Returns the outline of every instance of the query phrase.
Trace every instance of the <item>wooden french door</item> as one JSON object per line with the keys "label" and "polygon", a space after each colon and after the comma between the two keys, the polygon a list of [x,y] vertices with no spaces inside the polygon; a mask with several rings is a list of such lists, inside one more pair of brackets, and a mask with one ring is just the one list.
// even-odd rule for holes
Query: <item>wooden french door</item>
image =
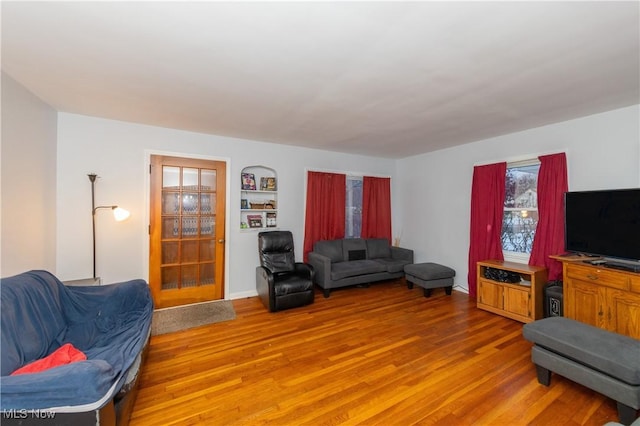
{"label": "wooden french door", "polygon": [[160,308],[220,299],[224,298],[224,277],[226,162],[153,155],[151,159],[150,212],[150,238],[149,281],[156,308]]}

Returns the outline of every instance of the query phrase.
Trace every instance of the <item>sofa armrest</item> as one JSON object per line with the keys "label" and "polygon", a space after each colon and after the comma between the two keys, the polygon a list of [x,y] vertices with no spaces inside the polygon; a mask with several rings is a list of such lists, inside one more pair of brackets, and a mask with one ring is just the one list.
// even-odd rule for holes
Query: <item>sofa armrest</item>
{"label": "sofa armrest", "polygon": [[409,263],[414,263],[414,253],[412,249],[408,249],[394,246],[391,246],[391,253],[392,259],[403,260],[411,262]]}
{"label": "sofa armrest", "polygon": [[113,397],[117,391],[116,386],[118,374],[109,362],[101,359],[86,359],[88,360],[63,365],[36,373],[0,377],[2,408],[20,410],[44,410],[57,407],[56,411],[67,412],[79,412],[98,409]]}
{"label": "sofa armrest", "polygon": [[320,254],[315,252],[309,252],[308,255],[308,263],[313,267],[314,273],[314,282],[319,285],[323,288],[330,288],[331,278],[331,261],[329,257]]}

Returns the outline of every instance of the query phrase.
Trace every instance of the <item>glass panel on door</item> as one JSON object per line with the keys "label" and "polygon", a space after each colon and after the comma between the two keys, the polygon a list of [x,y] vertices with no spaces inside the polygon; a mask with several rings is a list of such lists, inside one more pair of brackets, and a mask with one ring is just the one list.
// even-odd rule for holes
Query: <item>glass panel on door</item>
{"label": "glass panel on door", "polygon": [[215,205],[216,171],[212,170],[187,167],[163,166],[162,179],[162,196],[161,211],[162,217],[161,248],[162,272],[161,277],[163,289],[179,289],[214,283],[215,242]]}

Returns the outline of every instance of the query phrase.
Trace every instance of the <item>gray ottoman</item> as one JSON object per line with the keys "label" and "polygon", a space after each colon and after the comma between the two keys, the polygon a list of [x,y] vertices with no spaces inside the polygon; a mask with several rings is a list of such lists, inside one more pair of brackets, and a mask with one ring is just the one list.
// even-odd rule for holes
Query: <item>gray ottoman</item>
{"label": "gray ottoman", "polygon": [[549,387],[552,372],[560,375],[602,394],[616,401],[620,423],[627,425],[631,424],[637,416],[637,411],[640,407],[640,341],[636,339],[608,331],[564,317],[550,317],[523,325],[523,337],[534,343],[531,352],[532,360],[535,365],[539,383]]}
{"label": "gray ottoman", "polygon": [[451,295],[453,284],[453,278],[455,275],[455,270],[445,266],[435,263],[428,262],[415,264],[405,265],[404,268],[405,275],[409,289],[413,288],[413,283],[423,288],[425,297],[430,297],[432,289],[444,287],[447,295]]}

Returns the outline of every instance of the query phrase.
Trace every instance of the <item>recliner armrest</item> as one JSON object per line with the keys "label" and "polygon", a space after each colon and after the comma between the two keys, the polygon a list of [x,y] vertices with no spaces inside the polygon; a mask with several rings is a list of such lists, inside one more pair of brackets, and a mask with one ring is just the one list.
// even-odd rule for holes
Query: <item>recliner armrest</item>
{"label": "recliner armrest", "polygon": [[267,268],[262,266],[258,266],[257,268],[256,266],[256,277],[262,281],[267,284],[271,284],[271,286],[274,282],[274,274]]}
{"label": "recliner armrest", "polygon": [[300,262],[296,262],[295,265],[295,270],[297,274],[300,274],[308,278],[312,281],[314,280],[315,276],[315,270],[313,266],[307,263]]}
{"label": "recliner armrest", "polygon": [[274,274],[270,270],[266,268],[261,266],[256,266],[256,288],[258,295],[262,301],[264,305],[273,311],[275,305],[274,280]]}

